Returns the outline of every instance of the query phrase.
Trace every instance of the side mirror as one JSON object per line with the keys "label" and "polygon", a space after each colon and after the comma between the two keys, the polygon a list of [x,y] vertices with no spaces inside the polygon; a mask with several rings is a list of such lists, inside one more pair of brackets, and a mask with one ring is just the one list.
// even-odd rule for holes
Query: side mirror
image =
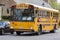
{"label": "side mirror", "polygon": [[7,13],[9,13],[9,9],[7,9]]}

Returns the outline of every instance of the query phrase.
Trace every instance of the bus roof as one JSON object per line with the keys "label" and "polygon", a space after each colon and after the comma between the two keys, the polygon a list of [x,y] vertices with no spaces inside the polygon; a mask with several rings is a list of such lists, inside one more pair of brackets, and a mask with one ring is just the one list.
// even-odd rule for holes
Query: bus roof
{"label": "bus roof", "polygon": [[25,3],[27,4],[35,6],[35,7],[47,10],[56,12],[60,12],[58,10],[45,7],[33,4],[29,3]]}
{"label": "bus roof", "polygon": [[[30,3],[23,3],[25,4],[32,5],[40,9],[40,8],[44,10],[54,11],[55,12],[60,12],[58,10],[54,9],[41,6]],[[11,6],[13,6],[12,4]],[[16,4],[15,3],[15,5],[16,5]]]}

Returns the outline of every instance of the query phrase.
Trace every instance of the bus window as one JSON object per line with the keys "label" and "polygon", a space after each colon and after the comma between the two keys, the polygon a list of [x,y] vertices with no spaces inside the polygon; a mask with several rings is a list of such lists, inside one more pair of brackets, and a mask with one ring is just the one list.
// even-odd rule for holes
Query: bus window
{"label": "bus window", "polygon": [[50,12],[49,13],[48,10],[46,15],[48,19],[50,16]]}
{"label": "bus window", "polygon": [[58,13],[54,12],[53,13],[53,18],[57,19],[58,17]]}
{"label": "bus window", "polygon": [[49,18],[50,16],[50,12],[44,11],[39,11],[37,12],[38,16],[39,16],[43,18]]}
{"label": "bus window", "polygon": [[11,20],[16,21],[33,21],[35,19],[33,18],[34,14],[33,11],[30,9],[18,9],[14,8],[11,12],[13,13],[11,13],[12,17]]}

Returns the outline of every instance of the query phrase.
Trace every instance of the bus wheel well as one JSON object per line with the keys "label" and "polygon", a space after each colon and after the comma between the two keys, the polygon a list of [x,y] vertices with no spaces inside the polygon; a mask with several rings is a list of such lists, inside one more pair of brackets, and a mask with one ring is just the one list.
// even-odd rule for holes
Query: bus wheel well
{"label": "bus wheel well", "polygon": [[54,30],[56,30],[56,24],[54,24]]}
{"label": "bus wheel well", "polygon": [[56,28],[56,24],[54,24],[53,30],[50,31],[50,33],[55,33]]}
{"label": "bus wheel well", "polygon": [[42,31],[42,24],[40,24],[39,26],[41,33]]}
{"label": "bus wheel well", "polygon": [[42,27],[42,24],[40,24],[39,27]]}

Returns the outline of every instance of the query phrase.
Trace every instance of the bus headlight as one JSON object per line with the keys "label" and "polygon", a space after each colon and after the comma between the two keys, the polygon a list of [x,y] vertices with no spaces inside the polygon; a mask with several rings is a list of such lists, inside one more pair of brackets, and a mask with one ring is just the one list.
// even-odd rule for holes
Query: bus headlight
{"label": "bus headlight", "polygon": [[14,27],[9,27],[12,29]]}

